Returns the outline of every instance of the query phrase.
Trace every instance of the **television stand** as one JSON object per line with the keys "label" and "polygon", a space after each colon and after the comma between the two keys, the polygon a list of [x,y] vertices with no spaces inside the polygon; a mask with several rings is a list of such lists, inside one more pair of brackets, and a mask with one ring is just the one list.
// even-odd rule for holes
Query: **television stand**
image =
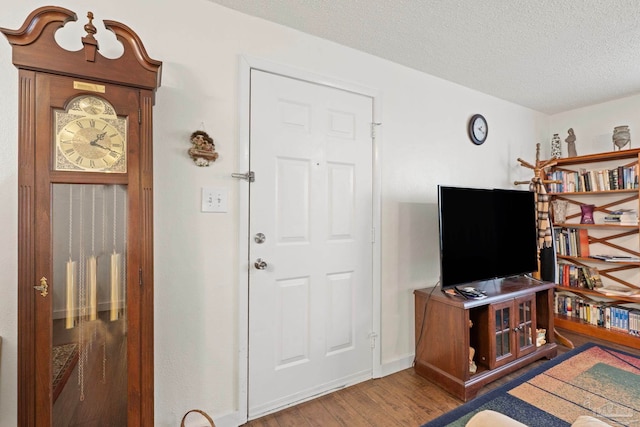
{"label": "television stand", "polygon": [[[485,299],[464,299],[457,295],[453,296],[440,291],[440,287],[415,290],[415,337],[416,347],[414,368],[418,374],[434,382],[463,401],[473,398],[483,386],[541,358],[552,359],[557,353],[554,332],[553,298],[554,284],[520,276],[483,282],[476,286],[487,294]],[[537,344],[537,332],[545,328],[545,343]],[[470,372],[470,361],[475,362],[477,369],[474,373]]]}

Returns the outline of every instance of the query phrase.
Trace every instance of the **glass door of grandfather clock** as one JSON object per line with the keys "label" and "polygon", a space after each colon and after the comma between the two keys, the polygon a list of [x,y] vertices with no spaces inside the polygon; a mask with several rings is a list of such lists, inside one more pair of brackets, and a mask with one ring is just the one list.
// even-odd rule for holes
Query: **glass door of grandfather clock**
{"label": "glass door of grandfather clock", "polygon": [[65,184],[57,183],[52,185],[52,275],[51,279],[52,301],[51,323],[52,337],[52,426],[89,425],[127,426],[128,371],[127,364],[128,333],[127,312],[128,277],[127,270],[127,185]]}

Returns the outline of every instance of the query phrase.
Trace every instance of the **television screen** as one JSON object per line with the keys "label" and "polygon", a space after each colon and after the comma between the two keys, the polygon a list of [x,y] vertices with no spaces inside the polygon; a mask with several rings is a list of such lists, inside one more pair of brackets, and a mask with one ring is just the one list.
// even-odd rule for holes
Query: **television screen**
{"label": "television screen", "polygon": [[464,285],[472,286],[473,282],[518,275],[537,271],[537,236],[534,192],[502,189],[486,189],[438,186],[438,195],[440,248],[441,285],[443,289]]}

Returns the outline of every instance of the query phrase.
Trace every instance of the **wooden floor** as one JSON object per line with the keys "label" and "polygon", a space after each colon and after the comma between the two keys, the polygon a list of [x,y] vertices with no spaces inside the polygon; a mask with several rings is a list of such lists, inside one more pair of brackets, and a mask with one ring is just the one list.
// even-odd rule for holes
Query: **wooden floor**
{"label": "wooden floor", "polygon": [[[418,375],[410,368],[382,378],[369,380],[358,384],[249,422],[244,426],[251,427],[345,426],[356,427],[387,426],[419,426],[463,404],[463,402],[444,391],[434,384]],[[559,331],[566,337],[571,340],[576,347],[588,342],[596,342],[612,348],[617,348],[640,356],[640,351],[587,337],[565,331]],[[546,361],[543,359],[502,378],[484,387],[477,395],[481,395],[521,375]],[[567,347],[559,346],[558,355],[570,351]]]}

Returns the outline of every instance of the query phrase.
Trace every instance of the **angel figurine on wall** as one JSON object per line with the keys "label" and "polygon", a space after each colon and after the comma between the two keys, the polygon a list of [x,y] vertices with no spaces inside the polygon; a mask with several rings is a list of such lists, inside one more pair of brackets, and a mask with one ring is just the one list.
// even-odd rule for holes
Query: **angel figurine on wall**
{"label": "angel figurine on wall", "polygon": [[198,166],[209,166],[210,161],[214,161],[218,158],[218,154],[215,150],[215,145],[213,140],[206,132],[198,130],[192,133],[190,139],[192,146],[188,151],[190,156]]}

